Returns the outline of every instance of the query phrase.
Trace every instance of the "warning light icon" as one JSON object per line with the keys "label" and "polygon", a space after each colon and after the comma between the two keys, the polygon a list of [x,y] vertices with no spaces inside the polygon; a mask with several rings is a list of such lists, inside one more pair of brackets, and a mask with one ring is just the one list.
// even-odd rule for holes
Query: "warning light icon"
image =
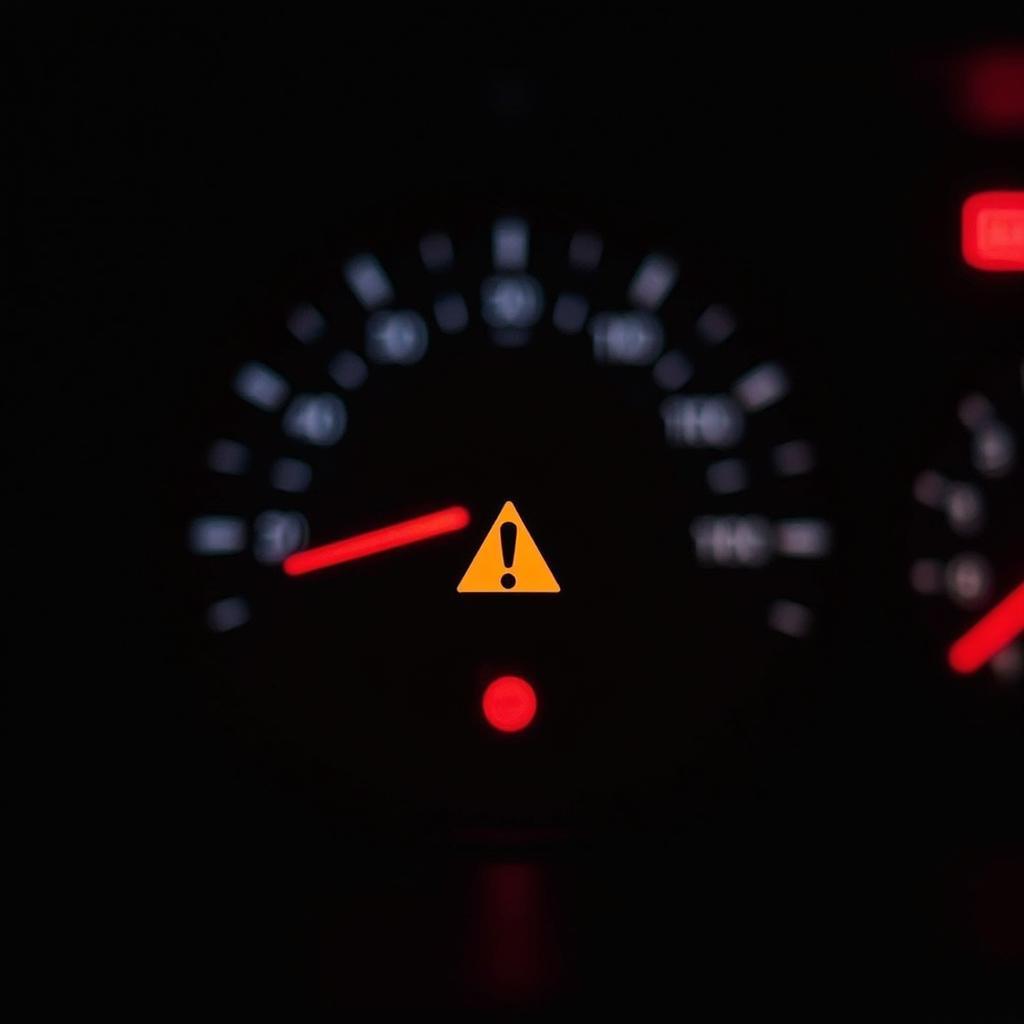
{"label": "warning light icon", "polygon": [[459,593],[557,593],[561,589],[512,502],[507,501],[488,532],[457,588]]}

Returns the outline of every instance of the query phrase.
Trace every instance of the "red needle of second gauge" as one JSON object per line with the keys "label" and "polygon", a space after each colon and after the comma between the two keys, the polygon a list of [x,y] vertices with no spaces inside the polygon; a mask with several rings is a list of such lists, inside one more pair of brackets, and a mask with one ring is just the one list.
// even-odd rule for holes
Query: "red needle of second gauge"
{"label": "red needle of second gauge", "polygon": [[286,558],[281,566],[288,576],[298,576],[393,549],[413,544],[463,529],[471,522],[468,510],[461,506],[453,506],[439,511],[295,553]]}
{"label": "red needle of second gauge", "polygon": [[948,654],[949,665],[958,673],[967,674],[975,672],[987,663],[990,659],[1014,640],[1024,629],[1024,582],[994,607],[952,645]]}

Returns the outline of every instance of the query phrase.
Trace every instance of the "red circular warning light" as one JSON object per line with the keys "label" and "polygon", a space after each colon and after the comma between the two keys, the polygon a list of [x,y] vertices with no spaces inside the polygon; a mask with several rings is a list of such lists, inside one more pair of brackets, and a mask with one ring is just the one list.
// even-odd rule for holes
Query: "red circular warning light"
{"label": "red circular warning light", "polygon": [[523,679],[513,676],[503,676],[491,682],[485,690],[482,701],[483,713],[489,724],[499,731],[510,733],[520,731],[528,726],[535,716],[537,707],[536,695],[532,686]]}

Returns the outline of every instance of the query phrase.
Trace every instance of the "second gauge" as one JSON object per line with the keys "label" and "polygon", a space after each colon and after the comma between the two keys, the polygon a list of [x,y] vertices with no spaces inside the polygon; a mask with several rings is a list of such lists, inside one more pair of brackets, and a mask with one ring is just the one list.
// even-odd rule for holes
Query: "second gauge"
{"label": "second gauge", "polygon": [[916,555],[911,566],[911,585],[925,600],[928,623],[939,644],[946,670],[961,679],[1007,686],[1017,685],[1024,676],[1024,505],[1021,458],[1024,441],[1024,360],[1013,356],[986,381],[960,398],[946,445],[913,481],[918,514],[915,532]]}

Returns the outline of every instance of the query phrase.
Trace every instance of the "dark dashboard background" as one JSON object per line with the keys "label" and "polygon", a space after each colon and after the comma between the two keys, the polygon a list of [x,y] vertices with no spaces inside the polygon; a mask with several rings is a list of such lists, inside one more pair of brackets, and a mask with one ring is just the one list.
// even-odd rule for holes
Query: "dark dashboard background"
{"label": "dark dashboard background", "polygon": [[[969,273],[959,256],[958,205],[971,190],[1021,186],[1024,143],[972,133],[956,113],[957,62],[975,49],[1020,38],[1012,26],[924,38],[864,30],[860,38],[775,31],[740,39],[656,8],[615,13],[379,12],[322,23],[261,15],[248,21],[147,17],[26,25],[17,33],[12,205],[14,333],[5,363],[13,505],[27,506],[26,538],[10,541],[30,657],[12,672],[12,766],[30,852],[17,883],[31,904],[21,941],[43,995],[126,999],[130,1005],[312,1015],[364,1006],[573,1008],[587,1005],[752,1008],[907,1014],[911,1019],[1020,1020],[1022,857],[1020,700],[966,692],[944,677],[906,584],[912,476],[942,441],[956,396],[1002,354],[1020,354],[1023,293],[1018,276]],[[821,441],[840,545],[824,672],[812,690],[760,709],[751,761],[770,748],[765,776],[688,816],[609,822],[591,832],[441,833],[337,807],[309,764],[298,767],[198,685],[181,608],[189,573],[179,553],[189,465],[203,432],[195,414],[246,344],[240,326],[350,233],[385,239],[403,223],[467,215],[479,207],[578,216],[660,243],[685,238],[782,311],[781,350],[799,371]],[[509,928],[495,929],[505,900],[518,907]]]}

